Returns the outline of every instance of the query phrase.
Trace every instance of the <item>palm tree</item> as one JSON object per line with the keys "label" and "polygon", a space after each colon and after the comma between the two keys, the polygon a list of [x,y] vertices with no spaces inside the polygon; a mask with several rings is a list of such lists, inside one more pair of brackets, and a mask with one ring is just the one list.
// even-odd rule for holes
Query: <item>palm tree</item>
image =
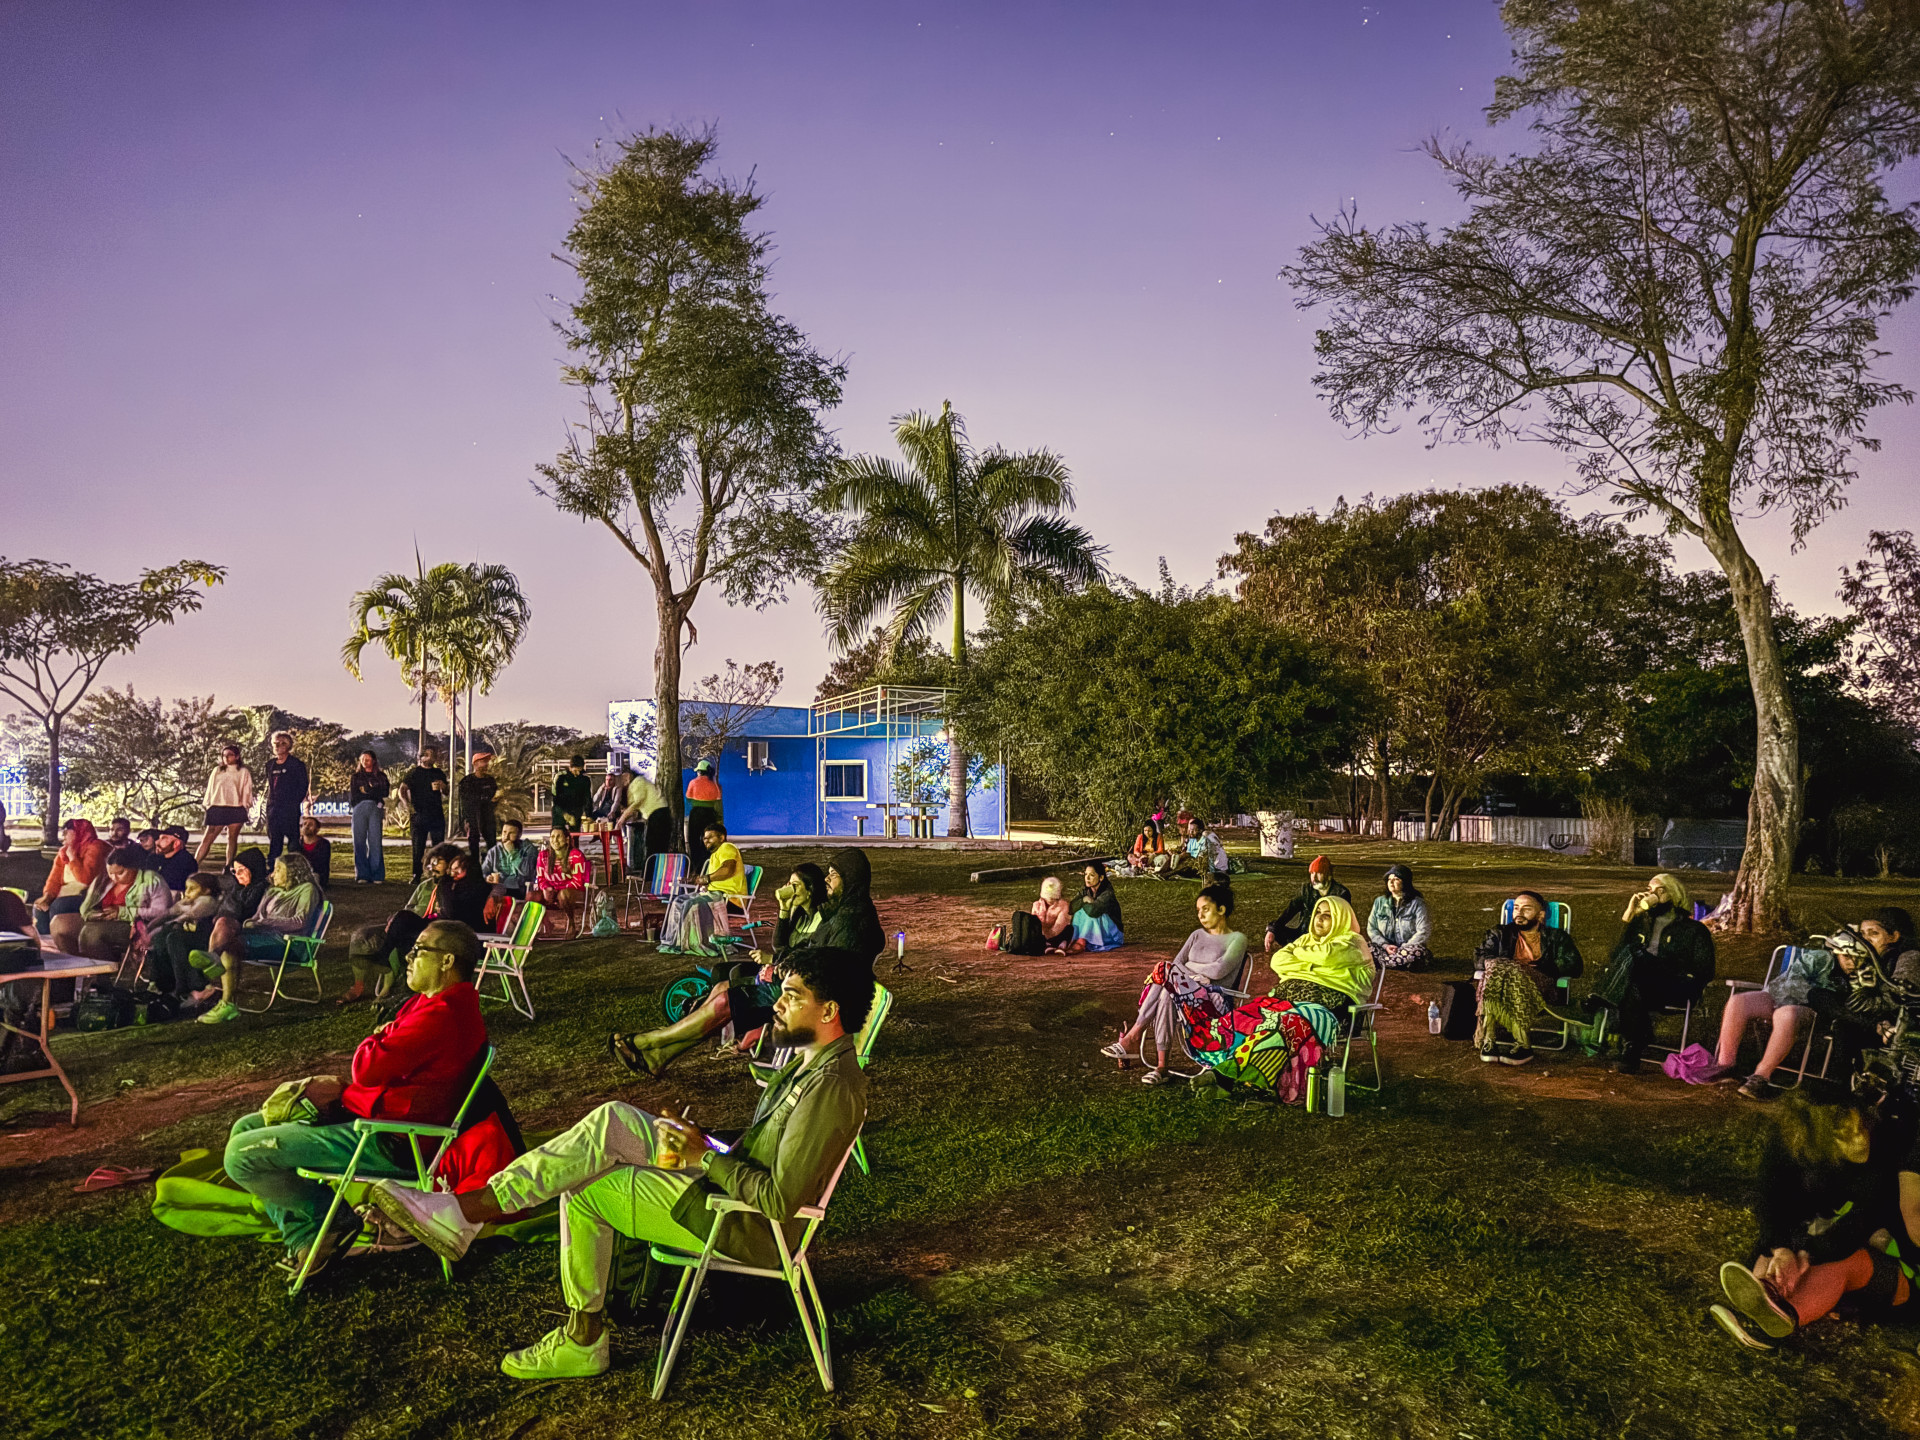
{"label": "palm tree", "polygon": [[449,629],[445,668],[450,708],[456,706],[462,689],[466,693],[467,762],[470,769],[473,746],[473,696],[476,689],[486,695],[517,652],[530,623],[531,608],[514,574],[501,564],[462,566],[456,586],[457,607]]}
{"label": "palm tree", "polygon": [[460,566],[441,564],[427,572],[416,553],[416,576],[391,573],[378,577],[370,587],[356,593],[350,601],[354,629],[340,651],[344,667],[357,679],[363,679],[361,664],[366,647],[375,644],[400,667],[401,674],[420,707],[417,747],[423,749],[427,738],[426,714],[429,695],[446,687],[441,662],[443,640],[456,605]]}
{"label": "palm tree", "polygon": [[[895,434],[905,462],[862,455],[843,462],[825,497],[827,505],[855,518],[845,555],[822,578],[820,604],[836,652],[848,651],[884,616],[889,649],[930,636],[943,619],[951,619],[950,653],[958,669],[966,660],[966,603],[969,592],[988,607],[1060,587],[1082,586],[1103,577],[1105,552],[1085,530],[1062,517],[1074,504],[1069,474],[1063,460],[1044,449],[1017,455],[998,448],[977,453],[968,442],[962,418],[945,401],[938,416],[918,411],[894,418]],[[967,834],[967,756],[957,741],[949,745],[949,834]]]}

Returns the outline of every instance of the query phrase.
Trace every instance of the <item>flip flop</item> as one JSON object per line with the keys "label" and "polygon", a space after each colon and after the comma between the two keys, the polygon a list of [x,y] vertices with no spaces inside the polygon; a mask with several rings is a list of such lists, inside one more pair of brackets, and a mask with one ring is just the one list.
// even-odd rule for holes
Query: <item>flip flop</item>
{"label": "flip flop", "polygon": [[153,1177],[156,1172],[151,1168],[134,1168],[122,1166],[104,1166],[94,1170],[84,1181],[74,1187],[73,1193],[91,1193],[142,1182]]}
{"label": "flip flop", "polygon": [[609,1033],[608,1048],[610,1056],[634,1074],[649,1074],[636,1051],[632,1047],[623,1033],[616,1031]]}

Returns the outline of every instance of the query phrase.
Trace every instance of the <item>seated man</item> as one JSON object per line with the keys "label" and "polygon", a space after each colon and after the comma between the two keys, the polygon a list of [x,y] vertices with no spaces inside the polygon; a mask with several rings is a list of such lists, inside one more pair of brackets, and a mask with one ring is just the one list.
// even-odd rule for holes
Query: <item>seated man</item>
{"label": "seated man", "polygon": [[1697,1002],[1715,973],[1716,961],[1713,935],[1692,916],[1688,893],[1677,877],[1664,873],[1654,875],[1645,890],[1632,896],[1622,917],[1624,928],[1604,972],[1582,1005],[1591,1011],[1610,1006],[1617,1011],[1624,1047],[1617,1069],[1624,1074],[1637,1073],[1652,1035],[1652,1011]]}
{"label": "seated man", "polygon": [[[313,1263],[317,1271],[359,1227],[351,1209],[341,1208],[350,1225],[324,1236],[317,1233],[334,1197],[326,1185],[299,1177],[299,1168],[336,1172],[344,1169],[360,1140],[351,1123],[354,1117],[448,1125],[470,1086],[488,1039],[472,979],[483,952],[479,939],[467,926],[439,920],[424,929],[408,956],[406,981],[415,993],[400,1008],[395,1018],[359,1043],[345,1085],[336,1077],[316,1077],[305,1084],[304,1098],[339,1116],[340,1124],[269,1123],[262,1111],[244,1116],[232,1127],[222,1166],[229,1178],[261,1200],[289,1249],[284,1264],[297,1272],[310,1246],[320,1246]],[[404,1142],[388,1151],[376,1140],[361,1155],[360,1170],[370,1176],[410,1176],[415,1172]]]}
{"label": "seated man", "polygon": [[1205,883],[1224,882],[1229,874],[1229,862],[1221,840],[1195,817],[1184,821],[1182,848],[1175,865],[1175,873],[1198,877]]}
{"label": "seated man", "polygon": [[692,953],[713,953],[713,935],[722,928],[712,915],[716,905],[723,906],[732,914],[742,914],[749,891],[747,869],[738,849],[728,840],[725,825],[716,820],[708,822],[701,833],[708,860],[694,883],[695,889],[670,901],[661,927],[661,948]]}
{"label": "seated man", "polygon": [[[331,875],[332,841],[322,834],[320,820],[309,814],[301,819],[297,850],[306,859],[313,874],[315,882],[323,894],[329,890]],[[375,843],[380,843],[377,833],[374,838]]]}
{"label": "seated man", "polygon": [[[1475,953],[1476,968],[1482,970],[1477,1005],[1476,1045],[1483,1060],[1518,1065],[1528,1063],[1534,1056],[1527,1039],[1545,1008],[1544,1000],[1560,978],[1580,976],[1584,962],[1570,933],[1547,925],[1548,903],[1536,892],[1522,889],[1512,898],[1512,921],[1489,929]],[[1504,1028],[1513,1038],[1511,1046],[1501,1046],[1498,1033]]]}
{"label": "seated man", "polygon": [[199,863],[191,849],[191,836],[184,826],[173,825],[160,832],[156,840],[156,853],[161,857],[158,869],[162,878],[176,895],[181,894],[187,879],[198,871]]}
{"label": "seated man", "polygon": [[717,1251],[742,1263],[778,1269],[780,1258],[766,1219],[744,1214],[715,1215],[706,1201],[721,1193],[753,1204],[782,1228],[791,1246],[805,1229],[795,1212],[818,1200],[859,1134],[867,1110],[867,1080],[858,1063],[854,1040],[873,1002],[874,978],[870,961],[838,948],[794,951],[775,1008],[773,1042],[799,1052],[762,1092],[752,1123],[728,1151],[717,1150],[696,1127],[615,1101],[600,1106],[570,1130],[503,1167],[485,1187],[456,1196],[376,1183],[370,1197],[381,1214],[444,1258],[459,1258],[488,1222],[564,1195],[561,1282],[571,1313],[566,1324],[502,1360],[504,1373],[525,1380],[589,1377],[609,1369],[609,1346],[602,1314],[616,1235],[697,1253],[718,1224]]}
{"label": "seated man", "polygon": [[1329,860],[1323,855],[1315,857],[1308,867],[1307,879],[1282,914],[1268,925],[1264,945],[1267,954],[1304,936],[1313,909],[1321,899],[1332,896],[1351,903],[1351,891],[1334,878]]}

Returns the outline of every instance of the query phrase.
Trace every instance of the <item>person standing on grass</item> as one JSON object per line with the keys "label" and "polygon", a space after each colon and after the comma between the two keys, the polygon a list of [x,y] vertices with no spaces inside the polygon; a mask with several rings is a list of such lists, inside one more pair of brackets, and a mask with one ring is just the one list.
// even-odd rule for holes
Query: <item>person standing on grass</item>
{"label": "person standing on grass", "polygon": [[623,826],[629,870],[644,876],[646,862],[655,854],[665,853],[672,848],[671,819],[666,795],[645,774],[622,770],[624,785],[622,808],[617,812],[616,825]]}
{"label": "person standing on grass", "polygon": [[195,854],[196,866],[204,864],[219,832],[225,831],[229,867],[235,862],[242,826],[249,820],[255,795],[253,778],[236,745],[223,746],[220,763],[210,775],[204,797],[204,834]]}
{"label": "person standing on grass", "polygon": [[430,744],[420,749],[418,761],[401,779],[407,793],[409,809],[409,826],[412,854],[412,882],[418,886],[424,875],[424,857],[428,848],[445,843],[447,836],[446,798],[449,782],[448,773],[437,765],[437,749]]}
{"label": "person standing on grass", "polygon": [[[779,1225],[788,1248],[797,1245],[807,1226],[798,1211],[819,1201],[846,1159],[867,1114],[868,1083],[857,1057],[856,1037],[873,1004],[875,982],[871,962],[842,950],[809,949],[794,953],[774,1007],[773,1044],[797,1052],[762,1091],[751,1125],[728,1149],[719,1149],[687,1120],[661,1117],[617,1101],[600,1106],[569,1130],[504,1166],[486,1185],[462,1194],[425,1193],[380,1181],[369,1196],[382,1215],[444,1259],[461,1258],[486,1223],[560,1197],[562,1206],[561,1284],[570,1312],[566,1322],[532,1344],[503,1357],[502,1372],[521,1380],[590,1378],[610,1368],[610,1349],[603,1312],[617,1237],[698,1254],[713,1235],[717,1252],[750,1265],[779,1270],[782,1258],[767,1220]],[[745,1201],[767,1216],[716,1213],[707,1202],[718,1195]]]}
{"label": "person standing on grass", "polygon": [[1711,933],[1691,915],[1690,901],[1683,884],[1673,874],[1655,874],[1644,891],[1632,896],[1623,914],[1623,931],[1593,992],[1581,1002],[1590,1012],[1607,1006],[1617,1011],[1624,1047],[1617,1069],[1623,1074],[1637,1073],[1652,1035],[1652,1010],[1698,1002],[1715,973],[1715,949]]}
{"label": "person standing on grass", "polygon": [[265,812],[269,864],[274,863],[284,849],[297,845],[301,818],[311,797],[310,775],[306,763],[292,753],[292,739],[289,732],[281,730],[271,736],[272,755],[266,767],[267,790]]}
{"label": "person standing on grass", "polygon": [[385,882],[384,833],[385,806],[392,786],[373,750],[367,749],[360,752],[349,782],[349,800],[355,881],[364,884]]}
{"label": "person standing on grass", "polygon": [[1304,936],[1314,908],[1322,898],[1333,896],[1351,904],[1351,891],[1334,877],[1331,865],[1325,855],[1315,857],[1309,865],[1306,880],[1283,912],[1267,926],[1264,948],[1267,954]]}
{"label": "person standing on grass", "polygon": [[577,832],[585,828],[594,816],[592,784],[585,770],[585,757],[576,754],[569,757],[566,769],[555,777],[553,789],[553,821],[564,825],[571,831]]}
{"label": "person standing on grass", "polygon": [[[1522,1065],[1534,1059],[1529,1040],[1530,1031],[1546,1011],[1545,999],[1560,979],[1580,976],[1585,964],[1571,935],[1564,929],[1548,925],[1549,905],[1539,893],[1522,889],[1511,898],[1512,920],[1489,929],[1475,953],[1483,973],[1478,986],[1475,1043],[1483,1061]],[[1511,1046],[1503,1046],[1498,1037],[1503,1028],[1513,1037]]]}
{"label": "person standing on grass", "polygon": [[472,755],[472,771],[458,782],[458,794],[461,816],[466,829],[467,846],[476,871],[482,854],[497,842],[497,826],[494,808],[499,782],[491,773],[492,751],[481,750]]}
{"label": "person standing on grass", "polygon": [[1377,964],[1389,969],[1422,970],[1431,958],[1429,946],[1432,930],[1431,916],[1424,898],[1415,886],[1410,868],[1403,864],[1393,864],[1386,872],[1384,893],[1373,902],[1367,922],[1367,937]]}
{"label": "person standing on grass", "polygon": [[331,840],[322,835],[320,822],[317,817],[308,814],[302,821],[297,849],[306,860],[322,893],[328,892],[330,885],[332,846]]}
{"label": "person standing on grass", "polygon": [[708,826],[724,819],[722,790],[717,780],[713,759],[702,757],[696,765],[694,775],[687,785],[685,795],[687,806],[685,821],[686,852],[689,856],[689,868],[697,872],[705,867],[707,856],[704,836]]}
{"label": "person standing on grass", "polygon": [[300,1169],[340,1173],[358,1149],[361,1172],[369,1177],[413,1175],[413,1162],[375,1144],[359,1150],[363,1138],[351,1123],[354,1118],[449,1125],[471,1086],[488,1038],[473,979],[481,958],[482,944],[470,928],[440,920],[423,928],[407,955],[406,983],[413,992],[394,1018],[358,1044],[347,1077],[310,1077],[302,1083],[303,1094],[327,1115],[337,1105],[347,1124],[276,1123],[266,1109],[242,1116],[232,1127],[221,1166],[230,1180],[259,1199],[288,1247],[281,1268],[297,1275],[314,1246],[312,1273],[322,1267],[359,1228],[358,1217],[348,1206],[340,1207],[341,1230],[320,1234],[334,1197],[327,1185],[300,1177]]}

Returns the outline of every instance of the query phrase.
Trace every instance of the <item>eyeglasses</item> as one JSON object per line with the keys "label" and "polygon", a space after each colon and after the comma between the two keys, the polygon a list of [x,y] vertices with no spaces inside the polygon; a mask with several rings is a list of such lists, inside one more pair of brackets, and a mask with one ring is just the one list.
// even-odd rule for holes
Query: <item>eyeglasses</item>
{"label": "eyeglasses", "polygon": [[434,954],[449,955],[454,953],[446,948],[422,943],[416,943],[407,954],[409,961],[416,956],[424,954]]}

